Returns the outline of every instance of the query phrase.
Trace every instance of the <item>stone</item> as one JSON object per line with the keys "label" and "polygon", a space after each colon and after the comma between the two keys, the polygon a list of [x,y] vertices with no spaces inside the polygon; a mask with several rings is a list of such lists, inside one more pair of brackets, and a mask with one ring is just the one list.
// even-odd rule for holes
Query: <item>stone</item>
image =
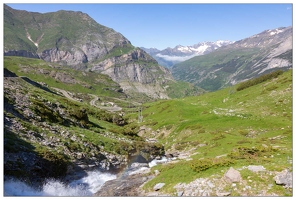
{"label": "stone", "polygon": [[240,182],[242,179],[239,171],[238,171],[231,167],[224,175],[224,179],[228,182],[231,183]]}
{"label": "stone", "polygon": [[133,174],[135,175],[123,176],[121,177],[116,179],[110,180],[104,183],[103,185],[93,196],[109,197],[114,196],[116,197],[121,196],[142,196],[142,190],[140,189],[142,184],[143,184],[149,180],[150,180],[154,177],[147,177],[141,174]]}
{"label": "stone", "polygon": [[155,191],[157,191],[161,189],[165,184],[166,183],[160,183],[156,184],[153,188]]}
{"label": "stone", "polygon": [[292,184],[293,184],[292,180],[293,176],[292,177],[292,172],[291,172],[287,169],[286,169],[282,171],[276,175],[273,179],[275,180],[276,184],[281,185],[283,185],[288,188],[292,188]]}
{"label": "stone", "polygon": [[248,170],[249,170],[253,172],[265,171],[265,168],[263,166],[259,165],[258,166],[254,165],[250,165],[248,166]]}
{"label": "stone", "polygon": [[178,198],[179,197],[183,196],[184,191],[179,191],[177,194]]}
{"label": "stone", "polygon": [[228,192],[220,192],[222,193],[218,192],[215,194],[219,197],[228,196],[232,193]]}

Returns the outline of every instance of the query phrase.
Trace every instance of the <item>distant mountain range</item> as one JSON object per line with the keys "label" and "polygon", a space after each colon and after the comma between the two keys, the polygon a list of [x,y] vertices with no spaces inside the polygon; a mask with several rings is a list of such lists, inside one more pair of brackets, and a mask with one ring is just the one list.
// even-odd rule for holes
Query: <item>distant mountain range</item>
{"label": "distant mountain range", "polygon": [[260,33],[219,48],[205,55],[197,56],[183,62],[176,64],[172,67],[172,73],[175,79],[189,82],[208,91],[212,91],[220,89],[224,87],[236,84],[245,80],[251,79],[263,74],[279,69],[285,70],[291,68],[292,68],[292,50],[293,46],[292,33],[292,27],[282,27],[271,30],[266,30]]}
{"label": "distant mountain range", "polygon": [[203,55],[204,55],[213,51],[221,47],[234,43],[235,42],[229,41],[217,40],[219,41],[213,42],[203,42],[189,46],[185,46],[179,45],[173,48],[169,47],[163,50],[159,50],[155,48],[150,48],[140,47],[160,63],[159,64],[168,68],[172,67],[173,65],[187,60],[196,56]]}

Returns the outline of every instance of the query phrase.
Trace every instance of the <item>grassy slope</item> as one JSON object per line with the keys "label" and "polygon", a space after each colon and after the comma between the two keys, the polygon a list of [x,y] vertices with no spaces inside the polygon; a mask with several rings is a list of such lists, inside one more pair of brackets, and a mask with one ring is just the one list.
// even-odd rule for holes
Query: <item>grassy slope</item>
{"label": "grassy slope", "polygon": [[[8,78],[7,83],[11,83],[11,87],[5,88],[4,94],[6,105],[4,112],[4,116],[15,120],[19,122],[23,128],[20,132],[16,132],[7,127],[4,129],[5,150],[12,152],[21,152],[24,144],[31,147],[28,151],[44,156],[50,152],[57,156],[64,155],[66,149],[74,153],[83,152],[87,158],[92,158],[94,154],[98,154],[101,149],[114,154],[119,154],[127,156],[129,152],[133,152],[143,148],[147,146],[143,139],[137,136],[136,131],[137,125],[129,124],[122,126],[115,124],[114,119],[122,120],[118,113],[111,113],[94,107],[90,105],[89,101],[93,99],[89,94],[94,94],[100,97],[104,101],[112,101],[119,105],[131,106],[121,99],[122,93],[111,90],[113,88],[119,89],[118,84],[114,83],[108,76],[92,73],[85,73],[89,77],[85,77],[82,72],[66,68],[58,70],[41,60],[13,57],[4,57],[4,67],[13,72],[19,76],[25,76],[36,82],[43,82],[47,84],[49,89],[53,91],[52,87],[60,88],[68,91],[83,98],[83,102],[72,101],[61,95],[54,94],[44,90],[29,83],[20,77]],[[57,70],[66,74],[75,76],[75,80],[82,82],[79,84],[69,84],[58,82],[47,74],[39,73],[38,70],[48,71],[51,72]],[[30,109],[34,112],[34,116],[40,116],[40,120],[35,119],[33,124],[31,118],[26,115],[24,109],[18,108],[18,100],[12,94],[16,94],[20,97],[24,96],[28,97]],[[85,109],[89,121],[86,123],[75,118],[79,115],[81,109]],[[50,128],[46,128],[43,122],[50,127],[55,127],[59,133],[69,133],[68,138],[61,134],[53,134]],[[54,141],[58,141],[54,147],[44,145],[40,142],[47,140],[52,140],[51,136]],[[57,105],[65,111],[61,114],[48,105]],[[81,83],[93,86],[90,88],[81,86]],[[93,148],[86,147],[84,143],[92,144]],[[25,117],[21,118],[16,115],[18,112]],[[35,138],[41,137],[41,141],[31,140]],[[66,159],[73,161],[74,157],[71,156]],[[8,104],[16,111],[10,111]],[[33,131],[34,137],[28,134]],[[75,140],[69,139],[73,137],[78,138]],[[111,88],[109,91],[103,88]],[[15,176],[17,174],[13,173],[11,175]],[[83,122],[84,127],[80,126]],[[118,99],[116,102],[114,98]],[[10,124],[3,124],[8,126]],[[17,143],[14,141],[21,141]]]}
{"label": "grassy slope", "polygon": [[[219,51],[219,50],[207,55],[199,56],[193,58],[188,60],[181,63],[176,64],[173,68],[172,72],[174,77],[179,80],[187,81],[196,85],[206,90],[210,91],[214,91],[225,87],[228,77],[241,69],[245,70],[247,74],[242,74],[241,79],[250,78],[252,77],[248,77],[251,70],[250,67],[264,56],[258,52],[265,52],[259,49],[254,48],[252,49],[224,50]],[[221,68],[223,68],[218,71],[214,71]],[[206,75],[209,75],[209,77],[205,78]],[[201,73],[202,71],[206,71],[202,74]],[[205,80],[199,81],[204,78]]]}
{"label": "grassy slope", "polygon": [[[143,124],[152,127],[154,131],[158,131],[156,137],[160,142],[164,144],[167,151],[190,151],[192,155],[193,161],[183,161],[178,164],[158,167],[161,172],[161,176],[158,176],[146,185],[146,189],[152,188],[156,183],[161,182],[167,183],[163,191],[166,192],[173,192],[172,186],[180,182],[189,182],[194,180],[198,177],[204,177],[215,173],[219,174],[220,170],[211,168],[199,173],[193,170],[190,166],[199,159],[206,158],[212,159],[221,155],[227,154],[226,158],[236,162],[230,166],[237,167],[247,166],[251,164],[259,164],[264,166],[268,170],[273,170],[280,171],[292,165],[286,160],[292,157],[292,71],[290,70],[277,78],[251,87],[238,92],[235,91],[235,87],[225,89],[195,97],[190,97],[182,99],[163,101],[147,104],[143,112],[144,120]],[[229,156],[240,147],[247,149],[253,149],[260,150],[264,145],[266,152],[257,154],[251,159],[240,159]],[[153,137],[153,134],[147,134],[146,137]],[[207,144],[199,148],[199,144]],[[228,165],[221,169],[229,169]],[[282,190],[281,194],[286,194]]]}
{"label": "grassy slope", "polygon": [[[4,66],[11,71],[15,72],[19,76],[25,76],[35,81],[40,82],[46,83],[47,85],[69,91],[75,93],[81,93],[85,95],[85,98],[87,98],[87,94],[93,94],[101,96],[122,98],[124,95],[116,90],[120,90],[120,87],[117,83],[113,82],[108,76],[96,73],[89,72],[85,72],[74,70],[70,68],[44,62],[43,60],[26,58],[18,57],[9,57],[5,56],[4,59]],[[77,83],[69,84],[70,83],[65,83],[56,79],[49,74],[54,72],[66,74],[68,76],[76,80]],[[37,72],[41,70],[49,72],[46,74],[41,72]]]}

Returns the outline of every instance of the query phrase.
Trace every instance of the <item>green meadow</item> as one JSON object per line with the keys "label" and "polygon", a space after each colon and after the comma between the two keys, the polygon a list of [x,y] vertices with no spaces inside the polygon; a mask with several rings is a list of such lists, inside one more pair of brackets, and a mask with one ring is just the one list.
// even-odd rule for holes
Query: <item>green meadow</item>
{"label": "green meadow", "polygon": [[[217,91],[208,93],[198,96],[180,99],[166,100],[149,103],[144,104],[142,126],[150,127],[152,131],[146,131],[144,136],[150,138],[155,138],[165,146],[166,152],[188,152],[191,156],[190,160],[183,160],[175,164],[165,164],[154,167],[162,173],[144,186],[145,190],[151,190],[156,183],[162,182],[166,183],[163,192],[174,192],[173,186],[181,182],[188,183],[200,177],[208,177],[214,174],[222,176],[221,170],[225,172],[230,166],[236,168],[251,165],[263,165],[267,170],[274,171],[280,171],[287,168],[292,169],[292,165],[290,161],[292,157],[292,69],[281,74],[276,78],[272,78],[239,91],[237,89],[240,85],[234,86]],[[264,181],[274,184],[274,181],[269,179]],[[286,191],[279,192],[284,196]]]}

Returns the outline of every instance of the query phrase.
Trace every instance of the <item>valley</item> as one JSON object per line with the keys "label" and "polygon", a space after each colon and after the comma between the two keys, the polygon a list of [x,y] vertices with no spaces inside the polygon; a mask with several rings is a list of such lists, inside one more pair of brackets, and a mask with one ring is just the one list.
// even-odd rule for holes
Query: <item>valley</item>
{"label": "valley", "polygon": [[283,27],[272,30],[267,30],[253,36],[234,42],[200,43],[192,47],[178,46],[170,52],[149,52],[173,56],[172,52],[182,49],[184,54],[176,55],[186,57],[185,50],[191,51],[191,58],[183,62],[174,63],[167,68],[142,48],[133,46],[127,38],[112,29],[99,24],[86,14],[72,11],[60,11],[46,14],[15,10],[4,5],[4,48],[3,71],[4,121],[3,128],[4,196],[161,196],[212,196],[236,196],[293,196],[292,176],[293,168],[293,104],[292,27]]}

